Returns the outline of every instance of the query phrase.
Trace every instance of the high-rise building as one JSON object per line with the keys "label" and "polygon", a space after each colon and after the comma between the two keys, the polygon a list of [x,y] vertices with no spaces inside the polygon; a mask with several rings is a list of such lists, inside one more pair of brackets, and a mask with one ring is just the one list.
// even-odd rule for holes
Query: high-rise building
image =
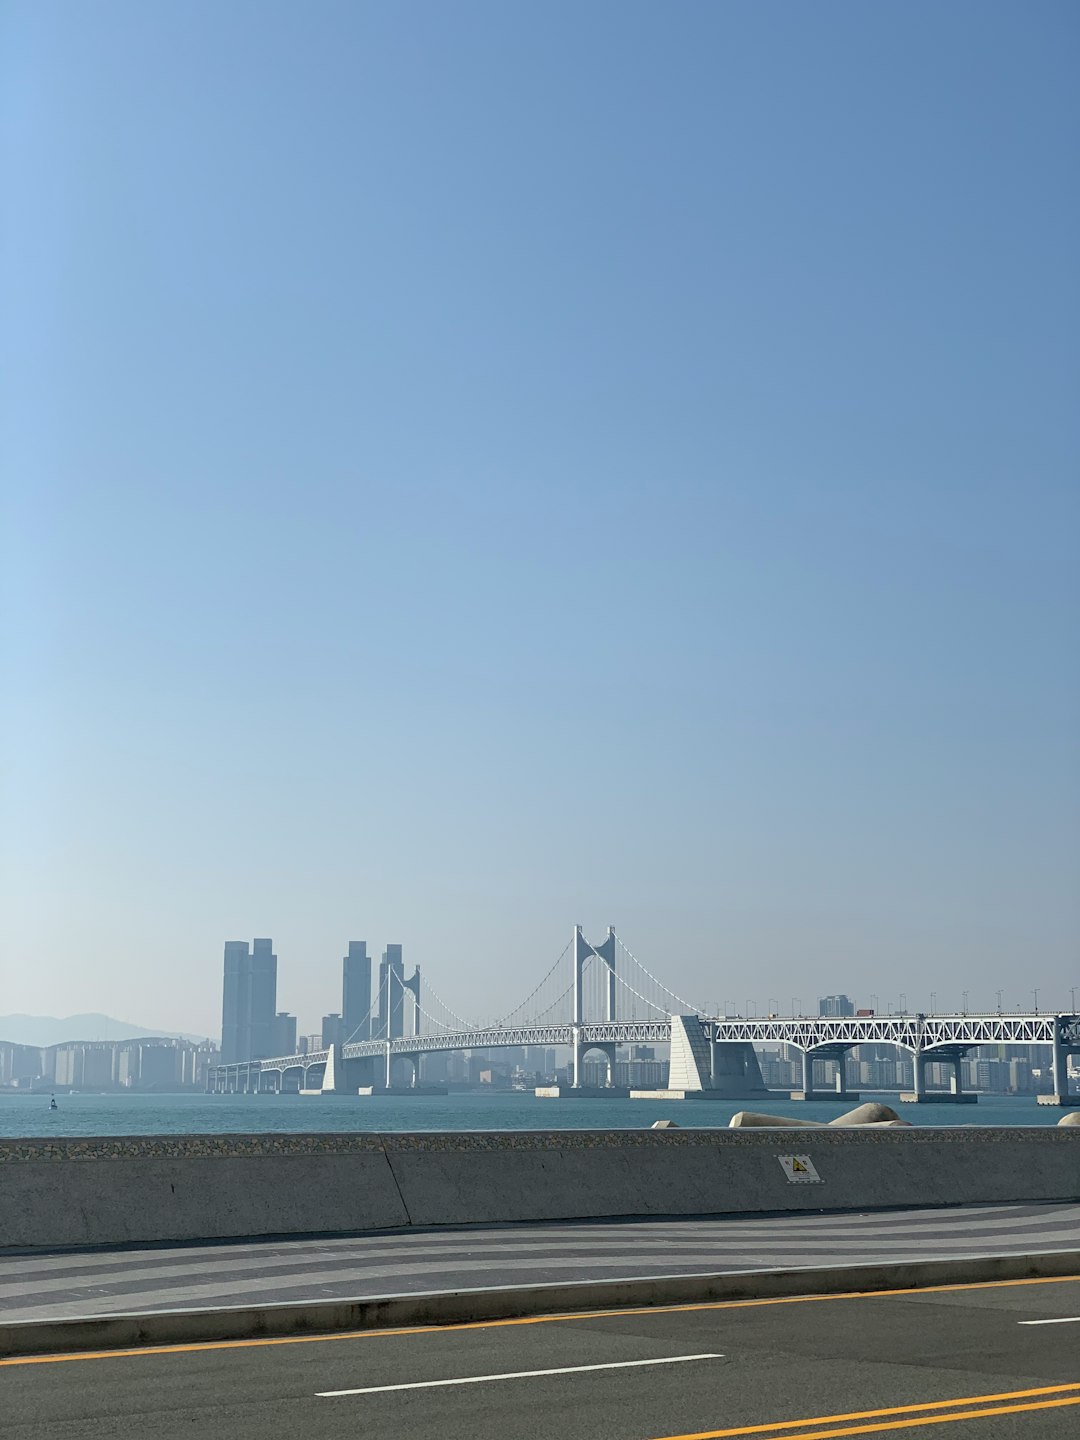
{"label": "high-rise building", "polygon": [[107,1042],[69,1042],[56,1047],[55,1080],[57,1085],[66,1085],[74,1088],[107,1089],[116,1085],[119,1059],[118,1046]]}
{"label": "high-rise building", "polygon": [[269,1057],[275,1055],[277,957],[273,952],[272,940],[256,938],[249,950],[248,942],[236,941],[226,942],[224,954],[224,975],[222,1021],[222,1064]]}
{"label": "high-rise building", "polygon": [[372,1032],[371,1001],[371,962],[365,941],[348,941],[348,954],[343,958],[342,1003],[342,1029],[345,1042],[371,1039]]}
{"label": "high-rise building", "polygon": [[327,1049],[333,1045],[341,1045],[343,1036],[342,1031],[343,1022],[340,1013],[332,1013],[322,1017],[321,1039],[323,1048]]}
{"label": "high-rise building", "polygon": [[254,939],[252,953],[251,1034],[252,1049],[250,1058],[265,1058],[274,1055],[274,1037],[276,1014],[277,957],[273,952],[273,943],[271,939]]}
{"label": "high-rise building", "polygon": [[0,1041],[0,1084],[6,1087],[21,1085],[28,1089],[33,1081],[45,1075],[42,1048]]}
{"label": "high-rise building", "polygon": [[278,1012],[275,1018],[273,1052],[275,1056],[290,1056],[296,1054],[297,1030],[297,1020],[295,1016],[287,1012]]}
{"label": "high-rise building", "polygon": [[182,1053],[182,1081],[185,1087],[205,1090],[207,1085],[207,1072],[209,1068],[220,1063],[220,1054],[217,1047],[208,1040],[197,1045],[186,1046]]}
{"label": "high-rise building", "polygon": [[855,1005],[845,994],[837,994],[819,999],[819,1017],[850,1017],[855,1015]]}
{"label": "high-rise building", "polygon": [[403,1002],[404,974],[401,944],[392,943],[387,945],[380,963],[378,1005],[377,1033],[374,1038],[385,1039],[400,1038],[404,1033],[404,1006]]}
{"label": "high-rise building", "polygon": [[247,941],[231,941],[224,944],[224,974],[222,1020],[221,1055],[222,1063],[232,1063],[247,1056],[241,1056],[242,1043],[247,1043],[246,1031],[242,1042],[241,1030],[244,1026],[247,1007],[248,982],[247,977],[250,964],[249,945]]}

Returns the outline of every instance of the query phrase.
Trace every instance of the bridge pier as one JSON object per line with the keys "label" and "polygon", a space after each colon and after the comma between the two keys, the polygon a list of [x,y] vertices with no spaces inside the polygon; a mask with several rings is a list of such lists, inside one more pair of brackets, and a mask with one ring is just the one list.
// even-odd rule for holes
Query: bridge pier
{"label": "bridge pier", "polygon": [[1080,1108],[1080,1093],[1069,1091],[1068,1054],[1080,1051],[1080,1045],[1070,1044],[1066,1038],[1066,1025],[1076,1026],[1077,1016],[1057,1018],[1052,1048],[1052,1092],[1048,1095],[1038,1095],[1037,1100],[1040,1105],[1050,1105],[1066,1108]]}
{"label": "bridge pier", "polygon": [[581,1027],[578,1023],[572,1027],[571,1087],[579,1090],[582,1086],[582,1067],[584,1048],[581,1036]]}
{"label": "bridge pier", "polygon": [[594,1042],[583,1045],[582,1050],[582,1068],[583,1070],[586,1055],[599,1053],[603,1055],[607,1063],[607,1075],[605,1084],[597,1088],[611,1089],[615,1087],[615,1072],[617,1047],[614,1043]]}
{"label": "bridge pier", "polygon": [[708,1043],[709,1087],[705,1092],[714,1098],[747,1099],[767,1096],[768,1092],[753,1045],[748,1042],[716,1041],[714,1032]]}
{"label": "bridge pier", "polygon": [[[580,1091],[588,1089],[589,1093],[600,1092],[614,1093],[616,1089],[615,1074],[617,1044],[613,1042],[583,1041],[582,1030],[579,1025],[572,1030],[571,1090]],[[595,1052],[603,1054],[608,1066],[606,1085],[586,1087],[584,1077],[584,1063],[586,1055]],[[538,1087],[546,1092],[561,1087]],[[626,1095],[630,1092],[624,1089],[618,1093]]]}
{"label": "bridge pier", "polygon": [[[913,1052],[913,1075],[914,1087],[911,1092],[901,1092],[899,1099],[904,1103],[931,1104],[973,1104],[978,1102],[978,1095],[974,1092],[965,1092],[962,1088],[961,1064],[967,1048],[956,1048],[932,1050],[920,1049]],[[952,1068],[948,1091],[928,1090],[926,1082],[926,1063],[949,1064]]]}
{"label": "bridge pier", "polygon": [[[791,1100],[814,1102],[831,1101],[859,1101],[861,1092],[848,1089],[846,1066],[847,1047],[834,1047],[814,1049],[801,1051],[802,1089],[790,1091]],[[837,1065],[833,1089],[815,1089],[813,1081],[813,1066],[815,1059],[826,1060],[833,1059]]]}
{"label": "bridge pier", "polygon": [[[390,1093],[399,1094],[435,1094],[442,1095],[448,1093],[447,1086],[422,1084],[420,1071],[421,1055],[407,1052],[393,1051],[390,1041],[384,1041],[378,1065],[378,1080],[374,1076],[372,1062],[365,1057],[346,1062],[346,1083],[338,1087],[339,1092],[367,1096]],[[406,1061],[411,1068],[409,1083],[405,1085],[393,1083],[394,1066]]]}

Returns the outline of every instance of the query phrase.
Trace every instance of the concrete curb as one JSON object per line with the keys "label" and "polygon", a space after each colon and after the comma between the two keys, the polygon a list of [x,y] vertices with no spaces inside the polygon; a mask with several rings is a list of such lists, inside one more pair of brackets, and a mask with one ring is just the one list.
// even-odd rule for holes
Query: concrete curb
{"label": "concrete curb", "polygon": [[447,1325],[626,1308],[883,1291],[1025,1279],[1080,1276],[1080,1249],[1017,1255],[957,1257],[924,1261],[645,1277],[616,1280],[507,1287],[249,1307],[180,1310],[0,1324],[0,1357],[125,1350],[271,1338],[302,1337],[341,1332]]}

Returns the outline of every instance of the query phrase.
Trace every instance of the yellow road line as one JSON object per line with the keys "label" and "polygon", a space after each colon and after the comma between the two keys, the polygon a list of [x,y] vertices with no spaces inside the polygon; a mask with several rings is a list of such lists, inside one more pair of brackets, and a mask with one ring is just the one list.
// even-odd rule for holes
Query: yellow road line
{"label": "yellow road line", "polygon": [[[1061,1399],[998,1407],[948,1414],[940,1414],[837,1429],[833,1428],[809,1432],[801,1431],[797,1435],[790,1435],[790,1440],[836,1440],[840,1437],[855,1436],[1013,1414],[1080,1405],[1080,1396]],[[663,1440],[723,1440],[723,1437],[771,1435],[775,1436],[776,1426],[705,1431],[684,1435],[663,1437]],[[813,1422],[792,1422],[799,1425]]]}
{"label": "yellow road line", "polygon": [[[1021,1390],[963,1397],[884,1408],[751,1425],[676,1436],[660,1437],[660,1440],[723,1440],[727,1437],[756,1436],[770,1436],[782,1431],[800,1430],[806,1426],[839,1424],[844,1422],[877,1419],[889,1416],[919,1416],[926,1412],[973,1405],[990,1406],[1012,1400],[1030,1400],[1034,1397],[1062,1396],[1064,1392],[1080,1392],[1080,1383],[1068,1383]],[[1009,1407],[1008,1411],[993,1408],[967,1412],[964,1416],[948,1415],[893,1422],[893,1428],[905,1424],[927,1424],[957,1418],[970,1418],[975,1415],[1009,1413],[1017,1407]],[[1024,1410],[1050,1404],[1080,1404],[1080,1395],[1052,1401],[1046,1400],[1033,1405],[1018,1407]],[[864,1430],[829,1431],[830,1434],[865,1433]],[[791,1440],[815,1440],[811,1435],[803,1434]]]}
{"label": "yellow road line", "polygon": [[569,1322],[618,1317],[651,1316],[814,1303],[828,1303],[875,1298],[887,1299],[904,1296],[1080,1282],[1080,1275],[1073,1275],[984,1282],[961,1283],[859,1292],[692,1303],[662,1306],[626,1307],[465,1322],[334,1332],[312,1335],[269,1337],[121,1348],[5,1358],[0,1359],[0,1367],[63,1363],[67,1362],[287,1345],[332,1343],[336,1341],[404,1337],[427,1334]]}

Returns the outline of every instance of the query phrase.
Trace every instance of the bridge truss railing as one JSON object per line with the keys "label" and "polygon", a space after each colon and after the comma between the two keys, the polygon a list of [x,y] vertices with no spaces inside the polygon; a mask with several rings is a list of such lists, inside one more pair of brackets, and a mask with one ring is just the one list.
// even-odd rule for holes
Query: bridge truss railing
{"label": "bridge truss railing", "polygon": [[727,1018],[705,1019],[706,1034],[718,1043],[742,1041],[757,1044],[789,1044],[805,1052],[830,1047],[844,1048],[867,1044],[889,1044],[914,1052],[944,1048],[969,1048],[982,1045],[1063,1044],[1070,1048],[1080,1046],[1080,1017],[1068,1015],[1022,1015],[944,1016],[913,1014],[909,1016],[873,1017],[811,1017],[791,1019],[755,1019]]}
{"label": "bridge truss railing", "polygon": [[[345,1060],[385,1055],[388,1043],[391,1055],[431,1053],[450,1050],[482,1050],[502,1048],[562,1046],[574,1044],[574,1027],[570,1024],[553,1025],[471,1030],[454,1034],[439,1034],[402,1037],[389,1041],[364,1041],[346,1045],[341,1052]],[[646,1021],[587,1022],[578,1027],[580,1041],[587,1044],[610,1044],[665,1043],[670,1040],[670,1021]]]}
{"label": "bridge truss railing", "polygon": [[[803,1051],[838,1050],[869,1044],[889,1044],[914,1053],[966,1049],[984,1045],[1056,1045],[1067,1050],[1080,1049],[1080,1015],[1018,1015],[936,1016],[917,1014],[909,1016],[875,1017],[833,1017],[782,1019],[702,1018],[706,1037],[714,1043],[786,1044]],[[571,1024],[486,1028],[347,1043],[341,1049],[343,1060],[385,1056],[388,1042],[391,1055],[505,1048],[571,1046],[576,1040],[583,1044],[667,1043],[670,1039],[670,1020],[586,1022],[575,1029]],[[217,1069],[256,1068],[263,1070],[311,1069],[328,1062],[330,1050],[244,1062]]]}
{"label": "bridge truss railing", "polygon": [[307,1052],[303,1054],[284,1057],[275,1057],[262,1060],[258,1062],[264,1070],[308,1069],[327,1064],[330,1052],[328,1048],[323,1050]]}

